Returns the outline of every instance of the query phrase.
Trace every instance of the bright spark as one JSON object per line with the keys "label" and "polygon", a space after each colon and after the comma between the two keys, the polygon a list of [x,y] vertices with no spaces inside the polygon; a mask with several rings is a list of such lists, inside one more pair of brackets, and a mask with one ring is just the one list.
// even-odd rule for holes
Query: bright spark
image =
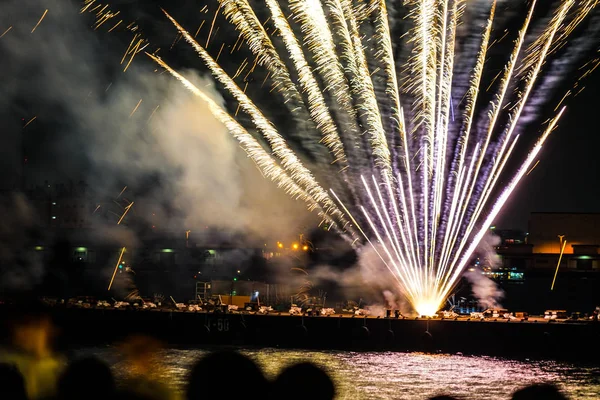
{"label": "bright spark", "polygon": [[48,11],[48,9],[46,9],[37,23],[33,28],[31,32],[31,33],[35,33],[34,32],[40,24],[45,17]]}
{"label": "bright spark", "polygon": [[[508,167],[515,165],[521,117],[536,96],[535,89],[548,57],[567,45],[567,38],[597,4],[598,0],[557,0],[538,37],[529,31],[537,1],[532,0],[510,51],[506,53],[501,72],[489,71],[489,48],[509,35],[505,29],[495,38],[496,1],[490,1],[485,14],[478,49],[458,58],[459,26],[465,22],[465,9],[472,4],[464,0],[405,0],[409,30],[403,36],[408,55],[396,55],[385,0],[358,2],[350,0],[288,0],[291,15],[286,15],[277,0],[264,0],[270,15],[264,23],[259,20],[250,0],[219,0],[204,47],[168,13],[164,12],[180,34],[194,49],[218,82],[239,104],[233,116],[158,57],[145,53],[206,103],[214,116],[223,123],[262,172],[293,197],[302,200],[354,247],[370,246],[419,315],[433,316],[452,292],[483,236],[521,180],[535,168],[541,148],[564,112],[563,97],[544,132],[511,178]],[[215,27],[219,8],[239,33],[230,55],[244,43],[251,53],[231,75],[217,63],[223,52],[223,44],[215,59],[206,49],[220,27]],[[266,73],[263,83],[272,82],[270,95],[286,107],[295,126],[284,135],[251,98],[250,78],[260,66]],[[457,68],[463,57],[472,61],[468,77]],[[489,104],[482,104],[482,90],[493,91]],[[587,63],[583,78],[599,65],[598,61]],[[272,34],[265,26],[268,20],[275,28]],[[332,188],[325,192],[321,182]],[[304,162],[310,158],[312,170]]]}
{"label": "bright spark", "polygon": [[8,28],[0,35],[0,39],[6,35],[13,27],[12,26],[8,26],[10,27]]}
{"label": "bright spark", "polygon": [[129,117],[132,117],[134,114],[138,109],[142,102],[142,99],[140,99],[130,114]]}
{"label": "bright spark", "polygon": [[37,116],[35,116],[29,120],[23,127],[22,129],[24,129],[35,120],[37,119]]}

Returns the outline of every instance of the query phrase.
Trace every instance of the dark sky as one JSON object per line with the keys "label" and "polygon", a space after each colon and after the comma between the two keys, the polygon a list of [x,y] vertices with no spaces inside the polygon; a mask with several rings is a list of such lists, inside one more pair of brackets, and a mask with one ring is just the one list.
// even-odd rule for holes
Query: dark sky
{"label": "dark sky", "polygon": [[[105,87],[112,82],[118,83],[121,79],[120,59],[131,35],[115,33],[110,35],[101,29],[95,32],[90,27],[92,20],[89,14],[81,16],[71,11],[68,18],[52,21],[51,10],[47,21],[43,21],[36,36],[31,34],[32,43],[22,42],[18,52],[13,49],[9,53],[0,38],[0,75],[3,82],[5,98],[0,104],[2,142],[0,166],[4,172],[1,181],[3,188],[19,184],[20,135],[26,135],[24,148],[28,159],[28,183],[86,178],[86,171],[91,167],[87,152],[77,150],[86,146],[87,140],[85,134],[72,135],[72,131],[82,128],[74,125],[72,112],[65,108],[65,102],[55,100],[63,95],[59,85],[54,93],[38,92],[32,82],[49,67],[46,60],[36,59],[37,49],[27,55],[28,48],[41,49],[46,38],[57,30],[77,35],[84,30],[80,43],[76,40],[65,45],[69,56],[80,55],[55,68],[71,68],[73,62],[79,65],[93,65],[94,87]],[[600,133],[597,121],[599,109],[600,75],[598,71],[585,82],[586,89],[578,96],[567,101],[568,110],[542,151],[540,164],[521,184],[496,222],[499,227],[526,229],[529,212],[537,211],[600,212],[599,196],[600,190],[596,176],[600,168],[598,153],[600,146]],[[165,6],[188,27],[196,26],[202,18],[207,20],[201,34],[206,35],[215,7],[209,7],[209,13],[198,13],[200,7],[196,1],[178,2],[177,7],[166,1],[139,2],[135,1],[121,1],[116,4],[130,20],[137,20],[144,34],[152,40],[150,48],[162,47],[161,54],[177,67],[202,69],[201,64],[182,40],[168,53],[168,48],[176,37],[175,31],[161,15],[158,6]],[[12,1],[0,6],[0,34],[13,25],[16,32],[20,24],[31,25],[36,23],[44,8],[34,1]],[[235,41],[236,35],[219,17],[218,22],[220,39],[225,40],[230,37]],[[155,69],[141,54],[134,62],[137,69]],[[539,120],[528,126],[528,134],[539,132]],[[67,88],[71,94],[88,90],[84,85]],[[558,90],[547,104],[555,104],[565,90]],[[16,54],[28,62],[17,64],[8,56]],[[21,127],[34,116],[38,117],[25,130]],[[84,102],[88,93],[79,93],[77,98]],[[18,8],[8,10],[8,4],[18,4]],[[569,82],[574,78],[569,75],[564,81]],[[54,56],[60,60],[61,52]]]}
{"label": "dark sky", "polygon": [[507,204],[496,224],[508,228],[517,227],[525,230],[530,212],[600,212],[600,185],[598,184],[600,176],[600,127],[598,123],[600,84],[600,74],[596,73],[589,80],[584,91],[578,96],[567,103],[567,110],[558,127],[550,136],[541,152],[539,165],[523,181]]}

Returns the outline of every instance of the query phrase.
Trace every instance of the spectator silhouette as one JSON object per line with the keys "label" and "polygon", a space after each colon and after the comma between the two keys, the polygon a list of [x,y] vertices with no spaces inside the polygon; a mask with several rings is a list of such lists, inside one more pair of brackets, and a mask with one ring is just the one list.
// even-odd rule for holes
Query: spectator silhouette
{"label": "spectator silhouette", "polygon": [[60,378],[58,385],[58,396],[60,400],[77,400],[82,399],[97,400],[101,400],[113,398],[115,394],[115,385],[112,373],[110,369],[105,363],[94,357],[90,357],[75,361],[68,366]]}
{"label": "spectator silhouette", "polygon": [[512,399],[515,400],[565,400],[568,398],[564,396],[556,386],[549,384],[535,384],[518,390],[513,394]]}
{"label": "spectator silhouette", "polygon": [[191,370],[186,395],[188,400],[210,399],[217,398],[224,400],[242,399],[247,400],[264,399],[268,389],[268,383],[261,370],[251,359],[236,352],[228,351],[219,351],[205,356],[198,361]]}
{"label": "spectator silhouette", "polygon": [[272,400],[278,399],[295,400],[305,399],[318,400],[332,400],[335,396],[335,387],[333,382],[326,372],[312,363],[304,362],[292,366],[285,369],[276,379],[272,386],[271,395]]}
{"label": "spectator silhouette", "polygon": [[2,363],[0,366],[0,382],[1,398],[8,400],[26,400],[27,396],[23,377],[16,367],[10,364]]}
{"label": "spectator silhouette", "polygon": [[0,362],[14,365],[20,373],[23,379],[28,399],[38,399],[51,397],[56,394],[56,382],[63,369],[63,359],[53,351],[52,343],[56,331],[51,318],[46,309],[36,301],[31,302],[26,301],[16,304],[14,308],[9,309],[8,322],[10,329],[10,343],[8,347],[0,352]]}

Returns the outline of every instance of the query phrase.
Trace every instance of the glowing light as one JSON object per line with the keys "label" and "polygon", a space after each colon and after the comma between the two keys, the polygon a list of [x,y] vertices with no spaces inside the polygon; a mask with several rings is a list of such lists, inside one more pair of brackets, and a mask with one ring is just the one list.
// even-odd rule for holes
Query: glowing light
{"label": "glowing light", "polygon": [[35,33],[34,32],[40,24],[45,17],[48,11],[48,9],[46,9],[43,13],[41,17],[37,23],[33,28],[31,32],[31,33]]}
{"label": "glowing light", "polygon": [[10,27],[8,28],[1,34],[0,35],[0,39],[9,32],[12,28],[12,26],[8,26]]}
{"label": "glowing light", "polygon": [[[251,72],[258,64],[267,70],[265,81],[272,80],[274,96],[279,96],[298,126],[285,136],[250,97],[252,92],[247,73],[242,84],[236,81],[250,64],[246,59],[236,73],[230,76],[217,61],[206,48],[215,33],[216,12],[204,47],[169,14],[164,13],[199,56],[215,78],[239,104],[233,116],[156,55],[146,54],[207,104],[213,115],[226,126],[261,171],[292,197],[303,201],[323,219],[323,225],[334,229],[354,247],[370,246],[420,316],[434,316],[451,292],[485,234],[495,228],[492,224],[507,200],[537,160],[542,147],[564,112],[564,107],[550,119],[539,139],[512,176],[507,177],[509,165],[514,165],[521,118],[527,107],[534,107],[535,86],[549,56],[565,45],[565,39],[594,7],[596,0],[558,2],[538,37],[527,36],[537,2],[532,0],[511,50],[505,54],[505,66],[488,84],[490,49],[494,42],[496,1],[490,1],[485,12],[478,49],[467,49],[463,57],[457,57],[458,27],[464,22],[465,8],[477,2],[421,0],[406,0],[408,32],[401,36],[406,42],[394,46],[385,1],[355,2],[348,0],[288,0],[292,16],[285,15],[277,0],[264,0],[284,48],[276,45],[264,23],[260,22],[249,0],[219,0],[225,17],[240,33],[232,51],[244,40],[255,57]],[[137,54],[142,39],[135,37],[124,57]],[[470,63],[468,76],[454,65],[466,60]],[[481,104],[485,88],[492,93],[489,104]],[[308,251],[309,246],[293,243],[291,249]],[[407,48],[396,61],[394,48]],[[291,29],[291,16],[300,29]],[[304,160],[311,159],[310,169]]]}
{"label": "glowing light", "polygon": [[435,316],[440,307],[442,305],[434,300],[423,300],[425,301],[420,301],[414,304],[415,309],[420,316],[427,317],[431,317]]}
{"label": "glowing light", "polygon": [[124,211],[117,223],[118,226],[123,220],[131,208],[133,206],[134,202],[132,202],[127,206],[126,206]]}
{"label": "glowing light", "polygon": [[29,125],[35,120],[37,119],[37,116],[35,116],[29,120],[23,127],[22,129],[24,129]]}
{"label": "glowing light", "polygon": [[113,283],[117,272],[121,264],[121,261],[124,253],[126,249],[124,246],[121,250],[116,264],[110,281],[108,287],[108,291],[110,291]]}

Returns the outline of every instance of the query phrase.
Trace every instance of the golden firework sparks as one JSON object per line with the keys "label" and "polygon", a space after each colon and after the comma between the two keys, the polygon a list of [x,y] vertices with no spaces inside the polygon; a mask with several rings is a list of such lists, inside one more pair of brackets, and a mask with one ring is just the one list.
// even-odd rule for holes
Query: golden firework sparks
{"label": "golden firework sparks", "polygon": [[0,39],[6,35],[13,27],[14,26],[10,26],[0,35]]}
{"label": "golden firework sparks", "polygon": [[129,117],[132,117],[133,115],[138,109],[142,102],[142,99],[140,99],[130,114]]}
{"label": "golden firework sparks", "polygon": [[124,186],[124,187],[117,197],[117,199],[121,197],[120,196],[124,193],[127,188],[127,186]]}
{"label": "golden firework sparks", "polygon": [[123,220],[131,208],[133,206],[134,202],[132,202],[127,206],[126,206],[124,211],[117,223],[117,225],[120,225]]}
{"label": "golden firework sparks", "polygon": [[[270,16],[260,23],[249,0],[219,0],[225,17],[240,32],[230,54],[245,44],[253,55],[252,63],[245,57],[231,76],[218,63],[224,48],[222,43],[215,60],[206,49],[212,36],[217,36],[217,7],[204,48],[170,16],[165,13],[183,37],[193,47],[220,84],[238,103],[233,117],[156,56],[148,55],[206,103],[214,116],[224,124],[263,173],[292,196],[303,200],[354,246],[360,234],[390,272],[417,312],[424,315],[434,314],[451,291],[483,236],[519,182],[536,167],[540,149],[564,112],[564,106],[549,122],[541,137],[503,190],[498,183],[510,165],[520,136],[517,127],[548,57],[566,45],[566,38],[579,26],[599,0],[560,1],[534,40],[526,38],[537,1],[532,1],[504,68],[486,85],[488,49],[509,36],[505,29],[496,40],[492,36],[497,1],[490,1],[478,49],[469,52],[475,59],[468,77],[454,76],[458,29],[468,1],[406,0],[411,28],[405,37],[411,54],[395,58],[385,0],[358,2],[350,0],[289,0],[290,16],[285,16],[277,0],[265,0]],[[271,91],[282,95],[292,117],[315,124],[297,124],[301,139],[314,139],[329,150],[335,162],[341,162],[344,194],[332,189],[330,196],[318,181],[293,147],[248,95],[249,82],[259,66],[267,70],[261,86],[271,81]],[[574,88],[563,96],[556,109],[584,85],[579,82],[600,65],[600,56],[586,65]],[[467,89],[459,95],[460,113],[455,123],[454,80]],[[243,111],[253,128],[252,134],[233,118]],[[284,59],[271,37],[279,34],[287,52]],[[481,90],[486,87],[494,93],[487,107],[482,102]],[[324,167],[316,149],[310,151],[317,165]],[[301,28],[295,31],[288,22],[292,20]],[[352,208],[343,204],[346,198],[352,199]],[[488,110],[487,117],[478,115],[483,108]],[[243,88],[235,82],[243,76]],[[363,176],[363,171],[371,171],[371,178]],[[362,215],[352,215],[355,207]]]}
{"label": "golden firework sparks", "polygon": [[116,264],[110,281],[108,286],[108,290],[109,292],[111,288],[115,277],[122,259],[124,253],[126,249],[124,246],[121,250]]}
{"label": "golden firework sparks", "polygon": [[40,24],[45,17],[48,11],[48,9],[46,9],[43,13],[41,17],[37,23],[33,28],[31,32],[31,33],[35,33],[34,32]]}
{"label": "golden firework sparks", "polygon": [[217,7],[211,25],[207,38],[205,46],[206,47],[208,48],[211,37],[214,27],[218,15],[219,9],[219,7]]}
{"label": "golden firework sparks", "polygon": [[29,120],[23,127],[22,129],[24,129],[35,120],[37,119],[37,116],[35,116]]}

